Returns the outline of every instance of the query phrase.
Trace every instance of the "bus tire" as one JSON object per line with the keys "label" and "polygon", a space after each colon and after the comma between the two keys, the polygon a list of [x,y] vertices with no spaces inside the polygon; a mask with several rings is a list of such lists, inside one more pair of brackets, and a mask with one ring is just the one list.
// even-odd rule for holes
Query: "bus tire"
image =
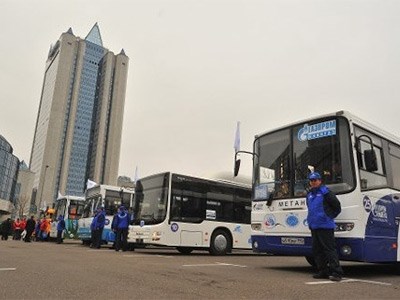
{"label": "bus tire", "polygon": [[193,248],[189,247],[177,247],[178,252],[180,252],[182,254],[186,254],[186,255],[190,254],[193,250]]}
{"label": "bus tire", "polygon": [[210,254],[218,256],[224,255],[231,251],[232,247],[232,239],[227,231],[220,229],[216,229],[213,233],[211,237],[210,249],[209,250]]}
{"label": "bus tire", "polygon": [[313,267],[315,268],[317,266],[315,261],[314,257],[310,256],[305,256],[306,261]]}

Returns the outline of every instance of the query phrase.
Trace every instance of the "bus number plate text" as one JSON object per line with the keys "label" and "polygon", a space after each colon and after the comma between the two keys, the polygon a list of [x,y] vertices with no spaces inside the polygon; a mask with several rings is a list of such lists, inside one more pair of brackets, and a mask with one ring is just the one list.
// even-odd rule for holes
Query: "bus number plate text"
{"label": "bus number plate text", "polygon": [[286,237],[282,237],[281,240],[281,244],[294,245],[304,245],[305,243],[305,242],[304,238],[298,238]]}

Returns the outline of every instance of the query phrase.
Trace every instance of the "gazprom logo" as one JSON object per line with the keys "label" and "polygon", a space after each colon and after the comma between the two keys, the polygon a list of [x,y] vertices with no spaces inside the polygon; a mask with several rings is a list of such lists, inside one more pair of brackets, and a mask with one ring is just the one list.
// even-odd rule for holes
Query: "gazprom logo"
{"label": "gazprom logo", "polygon": [[305,141],[310,140],[336,135],[336,120],[329,120],[331,121],[327,121],[311,125],[307,124],[306,124],[299,130],[297,135],[299,141]]}

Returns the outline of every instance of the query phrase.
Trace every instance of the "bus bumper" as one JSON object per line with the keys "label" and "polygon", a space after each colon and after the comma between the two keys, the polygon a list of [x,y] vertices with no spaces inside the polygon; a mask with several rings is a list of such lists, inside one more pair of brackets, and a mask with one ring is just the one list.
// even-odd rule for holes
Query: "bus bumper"
{"label": "bus bumper", "polygon": [[279,237],[271,236],[262,236],[252,235],[252,248],[254,252],[259,253],[266,253],[278,255],[303,256],[312,256],[312,245],[310,237],[299,237],[295,236],[285,237],[277,236]]}
{"label": "bus bumper", "polygon": [[[313,256],[312,251],[312,241],[311,237],[297,236],[262,236],[252,235],[252,248],[255,253],[267,253],[276,255],[299,256]],[[340,261],[341,260],[358,261],[369,261],[371,260],[366,260],[364,248],[364,241],[360,238],[336,238],[336,244]]]}

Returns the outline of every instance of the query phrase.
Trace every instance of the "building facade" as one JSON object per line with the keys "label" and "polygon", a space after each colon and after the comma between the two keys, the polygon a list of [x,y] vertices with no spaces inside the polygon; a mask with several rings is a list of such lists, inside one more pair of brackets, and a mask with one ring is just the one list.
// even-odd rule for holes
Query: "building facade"
{"label": "building facade", "polygon": [[30,170],[25,162],[21,161],[19,165],[19,169],[16,187],[15,191],[14,206],[14,210],[12,216],[14,218],[19,217],[28,216],[32,209],[32,203],[33,185],[35,174]]}
{"label": "building facade", "polygon": [[117,55],[107,49],[103,45],[97,22],[85,39],[75,36],[71,29],[61,35],[59,39],[50,49],[47,60],[30,161],[30,169],[35,173],[34,186],[35,203],[39,209],[54,202],[58,194],[80,196],[84,194],[86,180],[90,179],[98,183],[114,185],[117,184],[124,105],[129,58],[125,54],[123,50]]}
{"label": "building facade", "polygon": [[13,148],[4,137],[0,135],[0,221],[6,216],[10,215],[14,208],[15,191],[16,187],[18,174],[19,160],[13,153]]}

